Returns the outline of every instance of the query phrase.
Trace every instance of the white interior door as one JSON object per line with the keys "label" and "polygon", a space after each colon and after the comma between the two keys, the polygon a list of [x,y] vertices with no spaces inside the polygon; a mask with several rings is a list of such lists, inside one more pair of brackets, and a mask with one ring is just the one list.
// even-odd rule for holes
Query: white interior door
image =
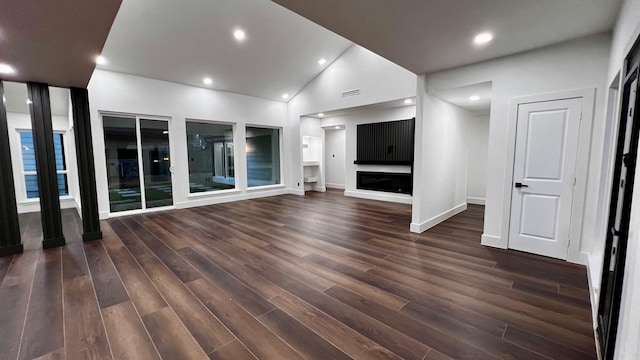
{"label": "white interior door", "polygon": [[326,186],[329,187],[345,189],[345,168],[346,130],[342,129],[340,130],[325,130],[325,170]]}
{"label": "white interior door", "polygon": [[582,98],[569,99],[520,104],[518,108],[517,130],[513,182],[509,244],[509,248],[566,260],[569,241],[571,213],[582,104]]}

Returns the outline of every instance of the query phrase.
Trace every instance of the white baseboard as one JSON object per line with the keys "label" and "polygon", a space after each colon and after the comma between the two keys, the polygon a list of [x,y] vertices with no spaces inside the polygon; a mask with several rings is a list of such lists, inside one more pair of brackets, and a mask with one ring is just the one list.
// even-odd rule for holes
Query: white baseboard
{"label": "white baseboard", "polygon": [[434,226],[463,211],[467,210],[467,204],[465,203],[457,206],[425,221],[420,223],[410,223],[410,231],[416,233],[421,233]]}
{"label": "white baseboard", "polygon": [[305,190],[301,189],[289,189],[289,194],[297,195],[302,196],[306,195],[305,194]]}
{"label": "white baseboard", "polygon": [[326,188],[341,189],[345,190],[345,185],[343,184],[334,184],[328,183],[324,186],[326,186]]}
{"label": "white baseboard", "polygon": [[486,199],[484,198],[471,197],[467,197],[466,201],[468,205],[469,204],[480,205],[485,205],[486,201]]}
{"label": "white baseboard", "polygon": [[312,190],[314,191],[321,192],[326,192],[326,187],[320,186],[314,186]]}
{"label": "white baseboard", "polygon": [[345,191],[343,195],[347,196],[367,199],[374,200],[408,204],[412,204],[413,200],[410,195],[379,192],[373,191]]}
{"label": "white baseboard", "polygon": [[496,248],[507,249],[507,246],[502,239],[498,236],[488,235],[486,234],[482,234],[481,239],[481,244],[485,246],[494,247]]}
{"label": "white baseboard", "polygon": [[[28,213],[39,212],[41,211],[39,199],[31,199],[23,201],[17,203],[17,210],[19,214],[24,213]],[[71,197],[65,197],[60,198],[60,209],[64,209],[77,208],[77,203],[75,198]]]}
{"label": "white baseboard", "polygon": [[205,198],[191,199],[187,201],[176,203],[174,205],[176,209],[204,206],[236,201],[246,200],[258,198],[289,194],[290,190],[283,188],[277,189],[253,189],[254,191],[218,196],[213,195],[209,198]]}
{"label": "white baseboard", "polygon": [[602,269],[602,258],[598,256],[589,256],[587,263],[587,270],[589,289],[590,298],[592,307],[592,318],[594,322],[594,328],[597,324],[596,322],[597,316],[597,312],[600,295],[600,288]]}
{"label": "white baseboard", "polygon": [[573,255],[569,252],[567,259],[567,262],[583,265],[587,265],[589,260],[589,254],[585,252],[579,252],[577,256]]}

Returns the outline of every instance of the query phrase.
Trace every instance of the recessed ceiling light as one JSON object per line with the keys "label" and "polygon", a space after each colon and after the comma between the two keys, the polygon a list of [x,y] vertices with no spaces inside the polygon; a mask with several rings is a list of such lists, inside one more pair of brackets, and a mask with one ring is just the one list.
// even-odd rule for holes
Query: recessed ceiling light
{"label": "recessed ceiling light", "polygon": [[324,117],[325,114],[323,113],[318,113],[318,115],[317,113],[318,117]]}
{"label": "recessed ceiling light", "polygon": [[0,73],[5,74],[11,74],[15,73],[15,69],[11,66],[7,64],[4,64],[0,63]]}
{"label": "recessed ceiling light", "polygon": [[233,35],[236,40],[241,41],[245,40],[246,36],[246,34],[243,30],[239,29],[235,29],[237,30],[234,30]]}
{"label": "recessed ceiling light", "polygon": [[410,104],[413,104],[413,99],[406,99],[405,98],[404,103],[408,105]]}
{"label": "recessed ceiling light", "polygon": [[283,99],[288,99],[289,98],[289,94],[288,93],[284,93],[282,96]]}
{"label": "recessed ceiling light", "polygon": [[478,101],[480,100],[480,96],[476,95],[472,95],[469,99],[470,100],[476,102],[474,101]]}
{"label": "recessed ceiling light", "polygon": [[335,129],[340,129],[340,126],[335,126]]}
{"label": "recessed ceiling light", "polygon": [[476,35],[474,39],[474,43],[477,45],[484,45],[492,41],[493,39],[493,34],[492,34],[488,32],[484,32]]}
{"label": "recessed ceiling light", "polygon": [[325,63],[327,62],[326,59],[322,58],[317,62],[321,65],[327,64]]}
{"label": "recessed ceiling light", "polygon": [[214,82],[213,81],[211,78],[207,77],[204,77],[206,78],[202,78],[204,79],[202,80],[205,85],[210,85]]}
{"label": "recessed ceiling light", "polygon": [[96,64],[101,65],[105,65],[107,62],[106,58],[102,57],[104,56],[101,56],[101,55],[96,58]]}

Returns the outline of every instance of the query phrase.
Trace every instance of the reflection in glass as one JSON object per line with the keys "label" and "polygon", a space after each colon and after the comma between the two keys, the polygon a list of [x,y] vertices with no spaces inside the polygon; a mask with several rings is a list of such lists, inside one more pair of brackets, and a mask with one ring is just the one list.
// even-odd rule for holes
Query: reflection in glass
{"label": "reflection in glass", "polygon": [[140,119],[140,127],[144,181],[146,208],[169,206],[173,204],[171,175],[170,170],[170,156],[168,122],[166,121],[156,120]]}
{"label": "reflection in glass", "polygon": [[103,116],[103,123],[105,142],[105,147],[110,206],[111,212],[115,212],[138,209],[142,209],[141,191],[139,173],[137,144],[136,127],[136,123],[135,118],[127,118],[107,116]]}
{"label": "reflection in glass", "polygon": [[275,129],[251,127],[246,127],[246,134],[247,177],[249,187],[280,184],[280,150],[279,129]]}
{"label": "reflection in glass", "polygon": [[192,193],[212,191],[235,188],[234,167],[233,125],[186,121],[186,126],[189,163],[189,172],[190,192]]}

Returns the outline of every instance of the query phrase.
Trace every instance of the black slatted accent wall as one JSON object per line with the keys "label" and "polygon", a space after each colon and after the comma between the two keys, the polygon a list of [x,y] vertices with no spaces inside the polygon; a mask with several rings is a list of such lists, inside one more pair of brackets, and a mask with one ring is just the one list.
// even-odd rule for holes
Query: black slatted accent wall
{"label": "black slatted accent wall", "polygon": [[403,120],[357,125],[357,160],[353,163],[360,164],[378,164],[401,165],[412,165],[414,156],[414,142],[415,119]]}

